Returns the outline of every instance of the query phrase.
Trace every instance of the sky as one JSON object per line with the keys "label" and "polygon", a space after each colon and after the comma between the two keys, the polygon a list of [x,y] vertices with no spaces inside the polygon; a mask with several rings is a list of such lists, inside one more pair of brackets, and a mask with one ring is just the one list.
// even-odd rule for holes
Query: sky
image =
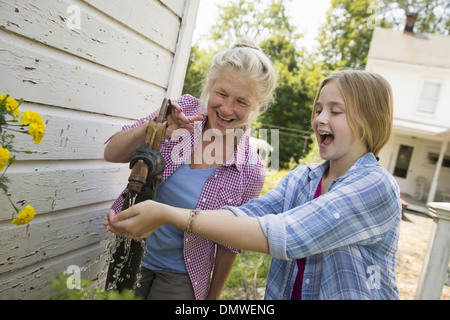
{"label": "sky", "polygon": [[[303,39],[299,40],[299,45],[309,48],[313,48],[315,44],[314,40],[318,33],[319,26],[325,22],[326,12],[330,7],[331,4],[331,0],[292,0],[287,2],[288,9],[287,11],[291,18],[291,24],[297,27],[297,31],[305,36]],[[208,34],[208,30],[214,23],[218,16],[217,4],[226,4],[227,0],[200,0],[200,5],[197,17],[196,27],[194,32],[193,39],[194,44],[198,41],[199,46],[204,47],[208,46],[202,38]]]}

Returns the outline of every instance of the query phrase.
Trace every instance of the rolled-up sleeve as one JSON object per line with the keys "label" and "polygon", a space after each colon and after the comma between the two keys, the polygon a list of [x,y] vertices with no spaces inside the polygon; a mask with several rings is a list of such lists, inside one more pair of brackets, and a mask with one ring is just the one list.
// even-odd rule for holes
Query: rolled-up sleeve
{"label": "rolled-up sleeve", "polygon": [[[357,243],[374,243],[380,240],[383,234],[398,222],[401,205],[399,201],[399,191],[396,183],[382,169],[371,171],[362,171],[350,175],[332,187],[323,195],[314,200],[297,205],[292,199],[284,199],[292,204],[288,210],[270,212],[271,209],[276,210],[272,197],[284,197],[280,192],[284,191],[280,187],[278,193],[269,195],[268,199],[251,201],[247,207],[231,209],[239,216],[257,216],[263,231],[269,242],[270,253],[273,257],[286,260],[301,258],[340,247]],[[266,214],[261,214],[262,207],[267,210]]]}
{"label": "rolled-up sleeve", "polygon": [[250,200],[247,204],[237,207],[228,206],[224,208],[233,211],[236,216],[247,217],[254,217],[258,218],[262,229],[265,235],[269,239],[269,248],[271,252],[279,247],[286,248],[286,236],[284,233],[285,228],[283,219],[277,219],[275,214],[282,212],[285,201],[284,196],[289,188],[289,182],[293,181],[291,178],[294,172],[290,172],[279,182],[275,188],[261,197]]}

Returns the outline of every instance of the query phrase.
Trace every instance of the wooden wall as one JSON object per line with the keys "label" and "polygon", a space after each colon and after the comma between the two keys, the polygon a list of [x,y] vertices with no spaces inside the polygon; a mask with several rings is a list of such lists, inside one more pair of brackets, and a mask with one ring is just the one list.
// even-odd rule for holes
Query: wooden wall
{"label": "wooden wall", "polygon": [[31,109],[40,113],[46,124],[46,135],[40,145],[35,145],[27,135],[16,136],[15,147],[37,152],[31,155],[17,154],[17,160],[6,173],[12,182],[9,191],[14,202],[24,200],[35,208],[37,215],[28,226],[17,227],[11,223],[13,211],[5,196],[0,193],[0,299],[47,299],[49,292],[48,283],[71,265],[90,266],[81,276],[86,279],[96,279],[103,268],[102,261],[96,261],[105,248],[100,242],[106,237],[101,221],[115,198],[126,185],[129,172],[128,165],[107,163],[103,159],[104,142],[124,124],[129,124],[158,108],[165,96],[176,97],[181,92],[199,0],[54,0],[50,1],[2,0],[0,4],[0,91],[25,100],[20,111]]}

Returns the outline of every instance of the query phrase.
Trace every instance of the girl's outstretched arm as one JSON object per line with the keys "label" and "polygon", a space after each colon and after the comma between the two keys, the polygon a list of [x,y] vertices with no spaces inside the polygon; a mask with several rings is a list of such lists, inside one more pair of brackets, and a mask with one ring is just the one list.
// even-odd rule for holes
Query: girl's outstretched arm
{"label": "girl's outstretched arm", "polygon": [[[265,253],[269,253],[269,248],[268,241],[263,231],[257,218],[245,217],[237,217],[231,210],[201,210],[199,215],[196,216],[192,224],[192,233],[221,244],[240,249]],[[181,230],[185,231],[188,225],[191,214],[191,210],[187,209],[177,208],[149,200],[140,203],[118,214],[110,210],[103,223],[107,229],[124,237],[136,239],[142,239],[147,237],[162,225],[171,225]]]}

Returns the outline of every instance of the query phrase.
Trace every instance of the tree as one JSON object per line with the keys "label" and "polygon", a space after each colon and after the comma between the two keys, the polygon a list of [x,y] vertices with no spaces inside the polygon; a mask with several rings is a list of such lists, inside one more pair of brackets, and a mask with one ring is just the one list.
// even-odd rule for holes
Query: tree
{"label": "tree", "polygon": [[188,65],[182,92],[184,94],[189,94],[195,97],[200,97],[208,70],[211,61],[214,54],[214,52],[206,50],[194,45],[191,49],[190,54]]}
{"label": "tree", "polygon": [[285,8],[285,2],[290,0],[234,0],[225,5],[219,5],[220,14],[217,22],[212,28],[211,39],[221,48],[228,47],[238,39],[244,37],[251,37],[258,43],[268,38],[273,34],[281,35],[291,41],[300,35],[295,34],[294,27],[290,25],[288,17]]}
{"label": "tree", "polygon": [[[280,129],[280,166],[287,167],[292,157],[297,162],[308,149],[308,143],[305,137],[309,138],[311,101],[310,85],[304,86],[307,75],[304,67],[300,67],[299,62],[306,53],[297,49],[294,41],[302,35],[295,33],[294,28],[290,23],[285,7],[286,0],[254,0],[250,1],[236,0],[219,6],[220,11],[219,18],[211,30],[211,38],[217,47],[209,49],[208,54],[194,46],[192,50],[185,83],[184,91],[192,94],[197,85],[206,75],[208,69],[205,65],[206,58],[210,59],[215,52],[228,47],[238,39],[245,36],[250,36],[255,40],[273,61],[279,76],[279,84],[276,91],[276,97],[271,106],[259,119],[253,128]],[[271,135],[267,137],[270,143]]]}
{"label": "tree", "polygon": [[278,83],[275,100],[269,109],[263,114],[259,118],[255,127],[264,128],[274,128],[280,130],[280,135],[279,144],[280,152],[279,159],[281,167],[288,167],[290,160],[298,161],[308,149],[308,138],[309,138],[311,106],[312,102],[308,90],[308,86],[304,86],[306,74],[302,72],[298,62],[302,60],[303,52],[296,50],[294,42],[291,42],[279,35],[274,35],[260,44],[266,53],[275,61],[274,64],[278,74]]}
{"label": "tree", "polygon": [[395,1],[389,0],[385,0],[381,2],[383,6],[382,9],[383,13],[393,26],[403,29],[406,14],[414,12],[418,14],[418,19],[415,25],[415,30],[424,33],[435,33],[449,35],[450,29],[450,2],[447,0],[399,0]]}
{"label": "tree", "polygon": [[377,3],[371,0],[332,0],[331,7],[327,13],[326,22],[320,32],[318,40],[320,43],[320,51],[325,63],[325,68],[331,71],[344,68],[364,68],[366,62],[373,30],[375,25],[386,26],[385,20],[380,19],[375,22],[368,20],[374,14],[373,11],[378,9]]}
{"label": "tree", "polygon": [[199,96],[211,59],[217,51],[228,47],[238,39],[244,36],[251,36],[273,60],[279,75],[279,83],[276,93],[276,98],[271,107],[258,119],[255,128],[280,128],[280,166],[287,167],[292,160],[297,162],[310,148],[306,139],[310,130],[310,115],[312,103],[321,80],[333,71],[344,68],[364,68],[366,63],[373,31],[376,26],[403,30],[407,12],[418,12],[418,19],[415,26],[415,32],[425,32],[449,34],[450,26],[450,1],[443,0],[332,0],[330,9],[327,13],[327,18],[318,38],[320,45],[318,52],[309,53],[304,49],[295,48],[295,40],[301,37],[290,23],[290,18],[285,9],[286,2],[292,0],[234,0],[219,6],[220,10],[219,18],[211,30],[210,38],[215,45],[206,50],[193,46],[183,92]]}
{"label": "tree", "polygon": [[415,27],[416,32],[427,32],[448,34],[450,26],[450,2],[446,0],[399,0],[395,1],[389,0],[332,0],[330,9],[327,13],[326,23],[322,28],[318,39],[320,43],[320,50],[325,69],[329,72],[335,70],[345,68],[364,68],[366,63],[373,31],[375,27],[383,27],[403,29],[407,13],[415,12],[419,15]]}

